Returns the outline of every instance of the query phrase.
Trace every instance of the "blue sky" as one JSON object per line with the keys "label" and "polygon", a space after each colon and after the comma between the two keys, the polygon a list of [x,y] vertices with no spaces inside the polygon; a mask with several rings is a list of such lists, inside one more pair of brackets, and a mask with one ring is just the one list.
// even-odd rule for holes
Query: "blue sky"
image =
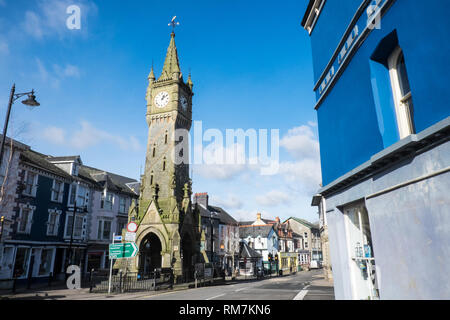
{"label": "blue sky", "polygon": [[[308,1],[169,1],[150,1],[0,0],[0,120],[3,124],[11,84],[15,81],[18,93],[35,88],[41,106],[32,112],[18,102],[14,106],[9,134],[40,152],[57,156],[79,154],[85,164],[137,179],[144,164],[148,129],[145,121],[147,76],[153,61],[156,75],[160,74],[170,38],[168,23],[175,14],[181,23],[176,32],[176,41],[182,71],[186,78],[190,70],[194,84],[193,119],[202,121],[204,129],[215,128],[224,132],[228,129],[280,129],[281,142],[279,175],[261,176],[257,170],[249,170],[246,166],[227,169],[194,167],[194,192],[208,192],[212,204],[222,206],[238,219],[253,219],[259,211],[267,218],[295,216],[317,221],[316,209],[310,207],[311,197],[320,186],[320,170],[314,105],[312,60],[308,33],[299,26]],[[81,7],[81,30],[69,30],[66,26],[66,8],[73,4]]]}

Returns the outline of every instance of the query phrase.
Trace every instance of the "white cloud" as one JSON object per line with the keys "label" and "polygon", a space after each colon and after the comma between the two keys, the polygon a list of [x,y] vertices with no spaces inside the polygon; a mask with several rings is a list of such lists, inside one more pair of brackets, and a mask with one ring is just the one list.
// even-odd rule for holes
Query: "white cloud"
{"label": "white cloud", "polygon": [[302,126],[294,128],[288,131],[287,135],[282,138],[280,142],[280,146],[285,148],[291,155],[298,159],[311,158],[317,159],[319,156],[319,143],[314,134],[310,126],[302,125]]}
{"label": "white cloud", "polygon": [[243,206],[243,202],[236,196],[232,194],[228,194],[226,198],[222,198],[222,197],[216,195],[212,195],[210,200],[210,204],[215,206],[216,205],[220,207],[222,207],[226,209],[241,209]]}
{"label": "white cloud", "polygon": [[320,161],[316,160],[309,159],[305,159],[305,160],[293,162],[284,162],[280,163],[280,174],[282,174],[284,178],[287,182],[295,183],[303,187],[305,191],[313,193],[320,187],[319,185],[321,181],[321,172]]}
{"label": "white cloud", "polygon": [[23,26],[25,32],[32,36],[32,37],[40,39],[44,36],[44,32],[42,29],[42,23],[40,17],[35,13],[31,11],[26,11],[25,14],[25,18]]}
{"label": "white cloud", "polygon": [[[70,34],[69,32],[74,30],[69,30],[66,25],[66,22],[69,16],[66,11],[68,7],[74,4],[72,0],[42,0],[37,2],[37,7],[36,11],[29,10],[25,12],[25,18],[22,27],[27,34],[37,39],[42,39],[46,37],[57,35],[61,38]],[[80,7],[81,15],[81,19],[85,21],[88,15],[93,15],[97,13],[97,7],[92,1],[80,0],[75,4]],[[84,24],[82,21],[82,29]]]}
{"label": "white cloud", "polygon": [[[213,143],[204,148],[203,153],[203,164],[194,165],[196,173],[200,174],[201,176],[209,179],[226,180],[232,179],[248,169],[247,162],[245,156],[245,148],[237,143],[225,148],[222,146],[218,146]],[[239,161],[230,161],[230,156]]]}
{"label": "white cloud", "polygon": [[53,67],[55,74],[56,74],[61,78],[68,78],[72,77],[79,78],[80,76],[80,71],[78,67],[73,65],[71,65],[69,64],[64,67],[54,64]]}
{"label": "white cloud", "polygon": [[59,88],[62,80],[70,78],[79,78],[81,74],[80,69],[76,66],[69,64],[65,66],[60,66],[54,63],[50,71],[39,58],[36,58],[36,62],[38,71],[37,76],[42,82],[47,83],[53,88]]}
{"label": "white cloud", "polygon": [[9,46],[7,42],[0,39],[0,54],[8,54],[9,52]]}
{"label": "white cloud", "polygon": [[54,144],[57,144],[61,145],[65,143],[65,133],[64,129],[55,127],[51,126],[53,127],[48,127],[43,130],[42,134],[42,138]]}
{"label": "white cloud", "polygon": [[133,136],[126,138],[118,135],[112,134],[100,129],[98,129],[90,123],[86,121],[81,121],[81,127],[71,134],[67,134],[66,130],[56,127],[51,126],[43,129],[35,128],[35,132],[41,132],[39,137],[50,143],[58,145],[63,145],[77,149],[84,149],[104,144],[109,144],[115,146],[124,151],[138,151],[142,150],[142,147],[138,140]]}
{"label": "white cloud", "polygon": [[259,196],[256,197],[256,201],[259,205],[263,206],[272,207],[277,206],[281,204],[289,204],[292,200],[292,196],[285,192],[284,192],[277,190],[273,190],[263,195]]}

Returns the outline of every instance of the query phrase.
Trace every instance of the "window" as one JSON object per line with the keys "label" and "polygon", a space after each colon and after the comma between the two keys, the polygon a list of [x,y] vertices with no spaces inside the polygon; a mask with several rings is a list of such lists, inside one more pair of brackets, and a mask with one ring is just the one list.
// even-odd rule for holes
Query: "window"
{"label": "window", "polygon": [[79,207],[83,207],[88,205],[89,201],[89,189],[86,187],[79,184],[73,184],[70,186],[69,201],[69,205],[73,206],[75,203],[75,199],[76,201],[76,205]]}
{"label": "window", "polygon": [[120,221],[117,224],[117,230],[116,234],[119,235],[123,234],[122,233],[122,230],[126,228],[127,222],[123,221],[124,222]]}
{"label": "window", "polygon": [[50,236],[56,236],[58,232],[59,223],[60,211],[56,210],[49,210],[49,216],[47,224],[47,235]]}
{"label": "window", "polygon": [[[76,238],[81,239],[83,234],[83,231],[84,217],[77,214],[75,220],[75,224],[73,227],[73,238]],[[69,237],[70,238],[72,236],[72,232],[73,214],[67,216],[66,223],[65,237]]]}
{"label": "window", "polygon": [[119,197],[119,212],[122,213],[126,213],[126,198],[122,197]]}
{"label": "window", "polygon": [[1,162],[0,173],[0,187],[2,186],[5,180],[6,175],[8,170],[8,166],[10,162],[10,149],[9,149],[5,146],[3,161]]}
{"label": "window", "polygon": [[156,153],[156,146],[154,146],[153,149],[152,153],[152,157],[155,157]]}
{"label": "window", "polygon": [[304,246],[305,244],[305,249],[308,248],[308,242],[305,241]]}
{"label": "window", "polygon": [[168,135],[166,131],[165,138],[165,144],[169,143],[168,142]]}
{"label": "window", "polygon": [[12,264],[14,257],[14,247],[10,246],[3,246],[2,251],[3,249],[3,251],[0,257],[0,278],[3,279],[7,279],[12,277],[12,270],[13,266]]}
{"label": "window", "polygon": [[14,276],[18,278],[22,278],[26,277],[28,269],[30,254],[31,251],[30,248],[21,247],[17,248],[17,249],[14,268]]}
{"label": "window", "polygon": [[24,180],[25,187],[23,193],[26,195],[35,197],[36,196],[37,180],[38,177],[37,174],[33,173],[34,172],[27,171],[25,175]]}
{"label": "window", "polygon": [[54,180],[53,182],[51,199],[52,201],[61,203],[63,201],[64,183],[60,181]]}
{"label": "window", "polygon": [[98,229],[98,240],[110,240],[111,236],[111,228],[112,222],[109,220],[99,220]]}
{"label": "window", "polygon": [[17,233],[22,233],[29,234],[31,230],[32,220],[33,214],[35,207],[33,207],[26,205],[20,205],[19,217],[18,222]]}
{"label": "window", "polygon": [[396,108],[396,112],[398,128],[401,139],[415,132],[413,117],[413,107],[412,96],[406,68],[405,58],[402,49],[397,46],[388,59],[389,71],[395,106]]}
{"label": "window", "polygon": [[52,265],[53,255],[54,250],[53,248],[51,249],[42,249],[41,253],[39,269],[38,274],[40,276],[45,276],[50,274]]}
{"label": "window", "polygon": [[106,195],[105,192],[102,196],[101,203],[101,208],[107,210],[112,210],[113,206],[113,201],[114,195],[111,193],[106,192]]}
{"label": "window", "polygon": [[163,169],[161,170],[165,171],[166,167],[166,158],[164,158],[163,163]]}
{"label": "window", "polygon": [[354,299],[377,299],[379,296],[376,273],[375,261],[372,243],[369,219],[367,210],[364,204],[348,207],[344,210],[344,214],[348,252],[351,258],[350,263],[350,271],[352,283],[353,295]]}

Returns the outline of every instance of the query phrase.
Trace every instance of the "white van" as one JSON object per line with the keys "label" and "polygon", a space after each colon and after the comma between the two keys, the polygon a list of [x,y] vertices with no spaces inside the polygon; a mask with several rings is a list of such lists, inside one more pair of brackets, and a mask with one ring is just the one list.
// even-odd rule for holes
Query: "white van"
{"label": "white van", "polygon": [[319,269],[320,267],[320,263],[318,261],[314,260],[313,259],[310,263],[310,267],[308,268],[313,269]]}

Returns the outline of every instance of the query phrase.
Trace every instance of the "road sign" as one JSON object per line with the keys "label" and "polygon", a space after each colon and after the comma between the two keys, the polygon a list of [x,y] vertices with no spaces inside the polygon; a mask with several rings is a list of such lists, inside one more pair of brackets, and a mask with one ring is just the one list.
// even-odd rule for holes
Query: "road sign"
{"label": "road sign", "polygon": [[138,248],[135,243],[131,242],[128,243],[112,244],[109,245],[109,258],[112,259],[118,259],[135,257],[138,251]]}
{"label": "road sign", "polygon": [[134,232],[132,233],[136,232],[138,227],[136,223],[134,222],[130,222],[129,224],[128,222],[127,228],[128,232]]}
{"label": "road sign", "polygon": [[114,241],[122,241],[122,236],[114,236]]}
{"label": "road sign", "polygon": [[125,241],[134,242],[135,242],[136,238],[136,233],[130,232],[126,232],[125,235]]}

